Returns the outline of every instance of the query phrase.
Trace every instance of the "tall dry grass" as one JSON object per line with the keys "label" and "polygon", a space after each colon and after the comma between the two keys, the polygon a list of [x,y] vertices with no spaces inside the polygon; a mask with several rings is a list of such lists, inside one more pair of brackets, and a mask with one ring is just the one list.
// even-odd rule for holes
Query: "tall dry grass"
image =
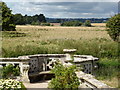
{"label": "tall dry grass", "polygon": [[62,50],[62,49],[67,48],[74,48],[78,49],[76,53],[77,54],[91,54],[94,56],[100,57],[101,56],[110,56],[108,57],[116,56],[116,52],[117,44],[111,40],[111,39],[107,33],[107,32],[105,29],[105,27],[59,27],[37,26],[17,26],[17,31],[5,31],[1,33],[3,33],[2,44],[3,57],[16,57],[22,55],[34,54],[41,53],[39,54],[46,53],[63,53]]}

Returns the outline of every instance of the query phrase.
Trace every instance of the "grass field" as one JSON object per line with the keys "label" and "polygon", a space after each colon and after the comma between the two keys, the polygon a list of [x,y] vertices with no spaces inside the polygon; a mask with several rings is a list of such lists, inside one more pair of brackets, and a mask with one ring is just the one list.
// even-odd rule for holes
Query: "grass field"
{"label": "grass field", "polygon": [[[77,49],[77,52],[74,54],[79,54],[84,55],[82,54],[88,55],[92,55],[96,57],[102,58],[106,58],[106,56],[109,63],[109,58],[113,58],[111,63],[115,62],[114,61],[114,58],[117,58],[118,54],[118,44],[111,39],[107,33],[106,28],[104,23],[102,24],[98,24],[92,23],[93,27],[69,27],[51,26],[32,26],[28,25],[24,26],[18,26],[16,27],[17,31],[6,31],[2,32],[2,57],[16,57],[24,55],[39,54],[55,53],[55,54],[59,53],[63,53],[63,51],[62,50],[66,48],[73,48]],[[106,79],[102,80],[103,81],[114,87],[114,86],[117,87],[117,85],[114,85],[118,82],[116,81],[112,82],[111,80],[116,80],[118,78],[114,75],[112,79],[110,80]],[[109,64],[110,63],[106,64],[109,65]],[[101,77],[103,77],[102,75]],[[108,82],[109,80],[109,84]]]}
{"label": "grass field", "polygon": [[[2,53],[3,57],[16,57],[22,55],[47,53],[64,53],[61,51],[65,48],[76,48],[77,50],[76,54],[91,54],[94,56],[101,57],[106,56],[111,57],[116,56],[117,52],[117,46],[116,42],[112,41],[107,32],[104,24],[92,24],[96,27],[65,27],[55,26],[51,27],[47,26],[17,26],[17,31],[10,31],[2,32],[2,37],[3,35],[2,42]],[[103,25],[102,27],[100,26]]]}

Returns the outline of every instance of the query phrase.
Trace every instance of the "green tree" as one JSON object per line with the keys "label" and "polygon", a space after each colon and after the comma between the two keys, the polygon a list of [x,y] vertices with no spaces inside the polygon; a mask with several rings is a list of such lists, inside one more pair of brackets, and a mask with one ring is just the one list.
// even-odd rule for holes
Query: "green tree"
{"label": "green tree", "polygon": [[106,25],[108,33],[113,40],[117,42],[120,42],[120,14],[118,14],[112,17],[108,20]]}
{"label": "green tree", "polygon": [[75,73],[76,66],[72,65],[74,66],[69,66],[69,67],[61,65],[63,64],[58,63],[58,65],[57,63],[53,69],[52,68],[52,73],[56,74],[55,75],[55,78],[52,78],[51,82],[49,84],[49,88],[52,88],[56,90],[64,90],[68,89],[69,90],[73,90],[78,89],[79,84],[80,86],[79,80]]}
{"label": "green tree", "polygon": [[2,12],[1,11],[2,16],[1,14],[2,20],[2,21],[0,25],[2,26],[2,30],[5,31],[15,31],[15,26],[13,16],[14,15],[10,12],[12,12],[12,10],[10,10],[4,2],[0,2],[0,8]]}
{"label": "green tree", "polygon": [[25,25],[26,21],[25,23],[25,18],[20,14],[15,14],[14,17],[14,23],[17,25]]}
{"label": "green tree", "polygon": [[45,16],[43,14],[39,14],[38,16],[38,20],[41,22],[45,23],[46,21]]}
{"label": "green tree", "polygon": [[84,24],[86,26],[91,27],[91,23],[90,20],[86,20]]}

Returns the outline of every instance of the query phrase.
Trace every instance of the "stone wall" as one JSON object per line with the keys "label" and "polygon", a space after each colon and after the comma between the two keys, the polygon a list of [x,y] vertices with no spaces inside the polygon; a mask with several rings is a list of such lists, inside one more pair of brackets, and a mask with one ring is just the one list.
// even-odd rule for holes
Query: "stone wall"
{"label": "stone wall", "polygon": [[65,54],[40,54],[36,55],[29,55],[28,57],[30,58],[29,62],[30,68],[29,69],[29,73],[35,73],[44,71],[48,71],[48,70],[52,69],[54,63],[52,62],[55,60],[57,60],[64,61],[66,56]]}

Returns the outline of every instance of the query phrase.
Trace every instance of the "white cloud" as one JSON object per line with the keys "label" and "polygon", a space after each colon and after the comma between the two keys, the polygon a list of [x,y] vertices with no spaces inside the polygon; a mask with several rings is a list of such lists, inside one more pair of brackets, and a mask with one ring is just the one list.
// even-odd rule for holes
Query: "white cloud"
{"label": "white cloud", "polygon": [[[8,6],[12,10],[14,14],[17,13],[22,13],[23,15],[27,14],[28,15],[33,15],[42,13],[43,14],[47,17],[53,17],[58,18],[67,17],[71,18],[70,17],[78,18],[83,17],[110,17],[110,15],[114,15],[117,11],[117,3],[113,2],[109,3],[105,2],[107,3],[102,2],[104,3],[94,2],[95,3],[91,2],[43,2],[45,3],[41,2],[6,2]],[[94,1],[96,0],[92,0],[90,1]]]}

